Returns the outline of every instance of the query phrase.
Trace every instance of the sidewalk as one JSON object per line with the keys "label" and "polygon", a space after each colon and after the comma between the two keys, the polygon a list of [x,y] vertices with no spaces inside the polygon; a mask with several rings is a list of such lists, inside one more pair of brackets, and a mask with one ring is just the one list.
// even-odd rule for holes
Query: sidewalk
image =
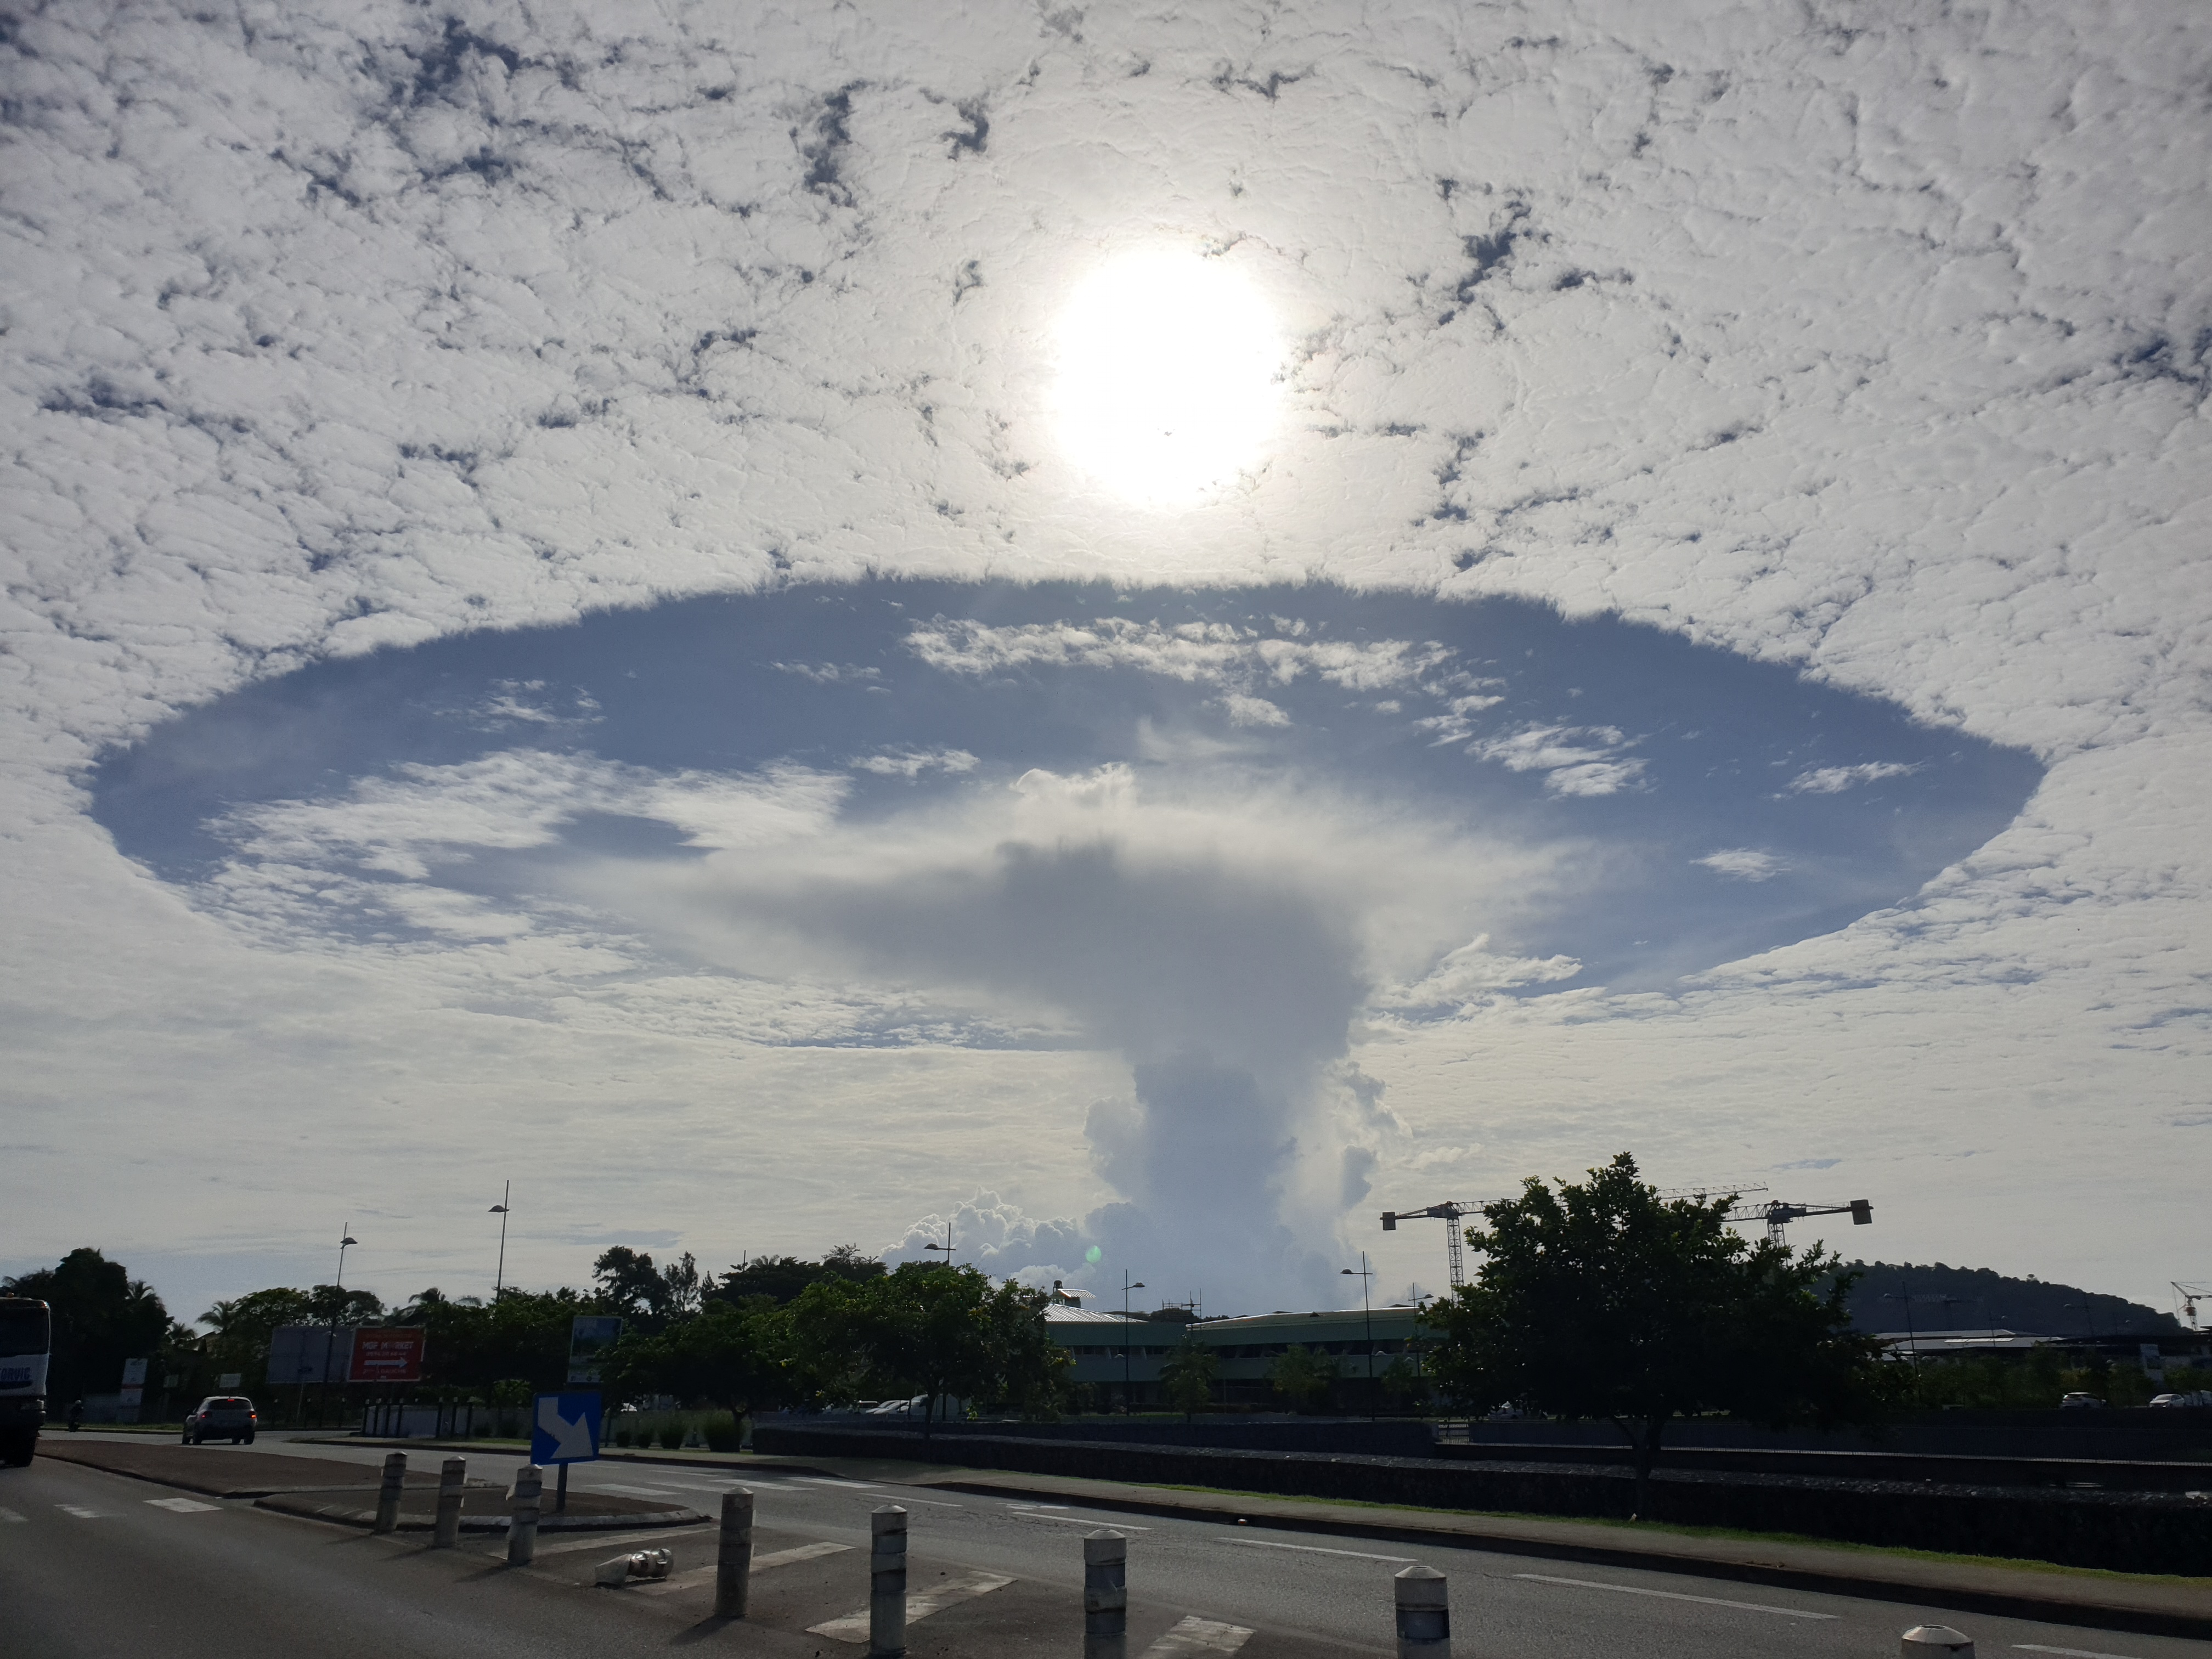
{"label": "sidewalk", "polygon": [[[1439,1544],[1856,1596],[1918,1599],[1957,1610],[2212,1641],[2212,1577],[2172,1578],[1938,1556],[1796,1540],[1705,1533],[1661,1527],[1304,1499],[972,1468],[886,1459],[787,1457],[610,1449],[602,1461],[693,1467],[740,1475],[746,1472],[816,1474],[991,1496],[1073,1498],[1098,1509],[1233,1525],[1249,1521],[1280,1528],[1403,1543]],[[336,1443],[429,1447],[433,1443],[349,1439]]]}

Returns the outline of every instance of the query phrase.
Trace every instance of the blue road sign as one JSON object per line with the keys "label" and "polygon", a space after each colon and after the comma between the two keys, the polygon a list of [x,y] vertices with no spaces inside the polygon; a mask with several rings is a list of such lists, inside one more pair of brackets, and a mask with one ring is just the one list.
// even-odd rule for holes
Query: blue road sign
{"label": "blue road sign", "polygon": [[538,1395],[533,1401],[532,1461],[538,1465],[545,1466],[596,1460],[599,1456],[603,1409],[599,1394],[580,1392]]}

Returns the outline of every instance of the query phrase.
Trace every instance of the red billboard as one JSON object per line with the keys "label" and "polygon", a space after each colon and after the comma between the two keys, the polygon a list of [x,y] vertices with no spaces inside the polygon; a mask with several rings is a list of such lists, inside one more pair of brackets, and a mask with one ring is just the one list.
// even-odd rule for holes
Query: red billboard
{"label": "red billboard", "polygon": [[392,1382],[421,1382],[426,1334],[425,1328],[360,1328],[353,1331],[353,1350],[347,1376],[355,1383]]}

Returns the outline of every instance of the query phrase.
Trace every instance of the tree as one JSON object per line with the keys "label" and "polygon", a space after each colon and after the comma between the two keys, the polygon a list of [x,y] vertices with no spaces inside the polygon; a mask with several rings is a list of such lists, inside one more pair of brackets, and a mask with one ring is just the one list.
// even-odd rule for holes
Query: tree
{"label": "tree", "polygon": [[1213,1402],[1213,1391],[1218,1375],[1218,1357],[1212,1347],[1189,1339],[1188,1333],[1184,1340],[1164,1362],[1161,1371],[1164,1396],[1171,1407],[1182,1411],[1188,1425],[1196,1411],[1208,1408]]}
{"label": "tree", "polygon": [[617,1244],[602,1252],[593,1264],[593,1281],[599,1298],[611,1310],[630,1319],[659,1317],[667,1306],[668,1283],[655,1268],[652,1255]]}
{"label": "tree", "polygon": [[217,1373],[238,1372],[250,1387],[259,1387],[264,1382],[273,1331],[281,1326],[309,1323],[310,1301],[307,1292],[289,1287],[270,1287],[228,1301],[218,1301],[199,1317],[199,1322],[212,1328],[204,1347]]}
{"label": "tree", "polygon": [[1475,1280],[1431,1311],[1443,1334],[1429,1368],[1441,1385],[1469,1402],[1512,1401],[1562,1417],[1611,1421],[1633,1449],[1638,1514],[1649,1512],[1649,1479],[1667,1425],[1674,1416],[1721,1409],[1775,1426],[1873,1420],[1884,1412],[1895,1381],[1880,1362],[1881,1341],[1850,1332],[1847,1275],[1831,1281],[1834,1257],[1741,1237],[1725,1224],[1735,1198],[1666,1200],[1639,1178],[1633,1158],[1624,1152],[1581,1185],[1527,1181],[1521,1197],[1484,1206],[1485,1227],[1468,1229],[1468,1245],[1483,1258]]}
{"label": "tree", "polygon": [[842,1402],[861,1397],[864,1391],[926,1399],[924,1434],[933,1432],[939,1397],[947,1395],[1036,1409],[1055,1396],[1070,1360],[1043,1329],[1044,1295],[1009,1282],[996,1287],[975,1267],[909,1262],[881,1277],[866,1279],[823,1279],[808,1286],[790,1308],[793,1360],[808,1389],[823,1398]]}
{"label": "tree", "polygon": [[685,1251],[678,1262],[670,1263],[662,1269],[662,1308],[671,1316],[681,1318],[698,1312],[701,1305],[701,1276],[692,1253]]}
{"label": "tree", "polygon": [[48,1391],[51,1399],[70,1401],[89,1393],[111,1393],[120,1388],[125,1361],[137,1358],[158,1361],[173,1344],[173,1323],[160,1297],[143,1281],[131,1279],[123,1265],[107,1259],[100,1250],[88,1247],[71,1251],[54,1267],[0,1280],[0,1292],[48,1302],[53,1316]]}
{"label": "tree", "polygon": [[1325,1400],[1340,1371],[1334,1357],[1293,1344],[1269,1367],[1269,1379],[1274,1389],[1290,1401],[1294,1410],[1304,1411]]}
{"label": "tree", "polygon": [[884,1277],[888,1270],[881,1261],[862,1255],[856,1245],[844,1245],[832,1250],[818,1262],[773,1255],[752,1258],[742,1266],[733,1264],[705,1296],[739,1304],[749,1297],[765,1296],[781,1304],[793,1302],[811,1285],[826,1279],[857,1281]]}
{"label": "tree", "polygon": [[678,1321],[659,1334],[627,1333],[605,1353],[600,1363],[602,1381],[616,1400],[635,1400],[649,1394],[669,1394],[681,1400],[700,1400],[730,1411],[741,1420],[748,1413],[782,1402],[788,1394],[790,1371],[785,1316],[771,1304],[758,1298],[744,1309],[717,1301],[698,1316]]}

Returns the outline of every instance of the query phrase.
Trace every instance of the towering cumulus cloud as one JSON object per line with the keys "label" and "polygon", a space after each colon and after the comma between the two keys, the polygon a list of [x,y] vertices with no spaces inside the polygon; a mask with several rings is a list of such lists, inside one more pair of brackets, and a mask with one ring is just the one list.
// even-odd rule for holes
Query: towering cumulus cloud
{"label": "towering cumulus cloud", "polygon": [[[1374,1117],[1372,1091],[1343,1087],[1348,1026],[1370,990],[1369,908],[1355,888],[1327,874],[1326,830],[1302,857],[1287,839],[1255,838],[1217,801],[1148,805],[1124,767],[1109,766],[1076,778],[1032,770],[1002,793],[1012,810],[972,798],[954,815],[918,826],[904,817],[874,843],[823,857],[812,848],[779,860],[720,855],[668,881],[696,946],[745,963],[813,956],[818,967],[988,1004],[1005,1018],[1113,1049],[1129,1065],[1133,1095],[1094,1103],[1085,1124],[1095,1168],[1122,1200],[1092,1212],[1083,1231],[1102,1270],[1124,1267],[1161,1290],[1190,1287],[1240,1304],[1321,1277],[1319,1260],[1304,1264],[1291,1223],[1310,1212],[1326,1233],[1342,1197],[1343,1171],[1371,1160],[1347,1112]],[[1083,1260],[1054,1261],[1066,1233],[1002,1240],[992,1265],[1003,1273],[1056,1266],[1075,1278]]]}

